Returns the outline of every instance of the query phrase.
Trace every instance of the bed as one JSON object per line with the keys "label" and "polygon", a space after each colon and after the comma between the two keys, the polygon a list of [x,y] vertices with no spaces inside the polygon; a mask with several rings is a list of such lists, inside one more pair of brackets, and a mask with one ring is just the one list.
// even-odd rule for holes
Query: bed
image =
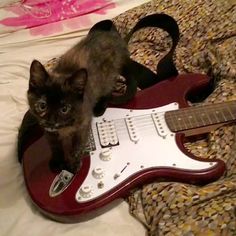
{"label": "bed", "polygon": [[[236,129],[232,124],[211,132],[206,138],[186,143],[186,147],[198,157],[216,157],[225,161],[228,170],[219,180],[202,187],[172,182],[153,182],[134,190],[127,199],[120,201],[118,205],[105,213],[89,221],[73,224],[65,224],[54,222],[41,215],[31,203],[24,184],[21,165],[17,161],[16,147],[18,129],[23,116],[28,107],[26,97],[29,75],[29,65],[33,59],[37,59],[49,65],[67,49],[87,34],[92,25],[103,19],[112,19],[123,37],[142,16],[157,12],[162,12],[173,16],[180,26],[181,36],[176,52],[175,62],[180,73],[198,72],[206,73],[215,78],[217,85],[214,91],[203,103],[211,103],[229,100],[235,100],[236,88],[236,57],[236,6],[234,1],[212,1],[196,0],[192,1],[146,0],[98,0],[94,1],[86,0],[77,1],[35,0],[5,0],[0,2],[0,68],[1,72],[0,87],[1,106],[0,123],[0,190],[0,234],[8,236],[25,235],[94,235],[230,235],[236,235]],[[170,44],[169,38],[164,32],[151,29],[145,29],[134,36],[130,43],[129,49],[133,58],[154,71],[156,64]]]}

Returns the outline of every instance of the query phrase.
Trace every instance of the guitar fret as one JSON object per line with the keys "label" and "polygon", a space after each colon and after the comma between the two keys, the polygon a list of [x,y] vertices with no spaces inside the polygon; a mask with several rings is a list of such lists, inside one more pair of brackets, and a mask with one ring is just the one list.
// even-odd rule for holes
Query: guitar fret
{"label": "guitar fret", "polygon": [[203,122],[202,118],[200,118],[202,117],[194,114],[194,118],[196,122],[195,123],[195,127],[198,127],[200,123],[201,125]]}
{"label": "guitar fret", "polygon": [[233,119],[236,119],[236,104],[231,104],[231,106],[229,106],[230,109],[233,116]]}
{"label": "guitar fret", "polygon": [[[205,112],[201,112],[200,115],[200,116],[202,120],[203,126],[207,126],[206,125],[211,123],[210,119],[209,118],[206,114]],[[207,119],[208,120],[205,119],[206,117]]]}
{"label": "guitar fret", "polygon": [[183,122],[179,124],[182,125],[183,125],[183,126],[186,130],[188,127],[185,117],[184,113],[183,116],[180,112],[179,117],[179,122]]}
{"label": "guitar fret", "polygon": [[185,112],[184,110],[185,118],[186,125],[188,129],[192,127],[194,127],[193,124],[192,119],[193,117],[190,112]]}
{"label": "guitar fret", "polygon": [[180,113],[179,116],[181,119],[180,121],[179,119],[179,126],[183,128],[181,129],[188,129],[189,126],[188,125],[186,119],[186,115],[183,114],[185,113],[182,114],[179,112]]}
{"label": "guitar fret", "polygon": [[[200,109],[199,111],[195,113],[195,116],[197,120],[198,118],[197,126],[195,127],[204,126],[207,124],[204,118],[206,117],[204,111],[203,113]],[[208,119],[209,121],[209,118]]]}
{"label": "guitar fret", "polygon": [[209,124],[213,124],[218,123],[218,121],[215,115],[215,112],[211,109],[209,109],[207,113],[206,111],[207,116],[209,120]]}
{"label": "guitar fret", "polygon": [[179,122],[174,122],[179,119],[175,119],[178,117],[173,117],[176,116],[176,113],[174,113],[174,116],[170,115],[172,114],[166,113],[165,114],[165,119],[170,119],[171,123],[171,124],[175,124],[175,128],[174,126],[173,129],[174,131],[178,131],[180,129],[179,124]]}
{"label": "guitar fret", "polygon": [[[170,114],[169,118],[170,117],[171,117],[172,123],[173,125],[174,123],[174,130],[177,131],[180,129],[182,129],[182,117],[179,115],[182,115],[177,113],[179,112],[177,112]],[[169,114],[168,112],[167,114]]]}
{"label": "guitar fret", "polygon": [[225,122],[226,120],[226,116],[225,118],[224,113],[221,112],[217,109],[214,113],[217,118],[218,116],[218,122]]}
{"label": "guitar fret", "polygon": [[226,107],[224,108],[223,109],[223,113],[227,121],[228,120],[232,120],[232,116],[231,111],[230,113],[227,107]]}
{"label": "guitar fret", "polygon": [[219,113],[217,109],[216,111],[213,111],[213,114],[215,118],[216,123],[219,123],[220,121],[219,117]]}
{"label": "guitar fret", "polygon": [[229,114],[230,114],[232,119],[235,119],[235,117],[232,112],[231,109],[230,105],[228,108],[227,106],[227,108],[229,112]]}
{"label": "guitar fret", "polygon": [[222,115],[224,119],[223,121],[227,121],[227,119],[224,113],[225,112],[221,112]]}

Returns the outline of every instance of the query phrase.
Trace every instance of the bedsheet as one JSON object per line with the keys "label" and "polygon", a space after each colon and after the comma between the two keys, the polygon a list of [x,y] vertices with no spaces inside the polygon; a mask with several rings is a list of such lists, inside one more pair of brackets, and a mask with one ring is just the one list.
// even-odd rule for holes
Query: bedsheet
{"label": "bedsheet", "polygon": [[0,9],[0,108],[0,215],[0,236],[14,236],[23,235],[27,236],[56,235],[70,236],[78,235],[82,236],[103,235],[145,235],[145,229],[137,220],[130,216],[127,203],[122,201],[114,208],[108,212],[96,218],[86,222],[69,225],[57,223],[45,218],[32,206],[27,194],[23,179],[21,166],[17,161],[16,152],[17,132],[24,113],[27,109],[26,93],[28,84],[29,72],[29,67],[32,60],[37,59],[44,63],[51,59],[60,55],[84,36],[92,25],[97,22],[104,19],[110,19],[127,10],[149,1],[145,0],[134,1],[136,0],[98,0],[94,1],[86,0],[77,1],[35,0],[26,0],[18,1],[6,0],[1,2]]}

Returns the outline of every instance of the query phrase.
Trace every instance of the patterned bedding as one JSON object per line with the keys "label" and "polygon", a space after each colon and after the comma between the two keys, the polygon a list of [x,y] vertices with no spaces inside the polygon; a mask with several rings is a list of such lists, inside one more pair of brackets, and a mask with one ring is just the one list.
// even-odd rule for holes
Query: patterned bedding
{"label": "patterned bedding", "polygon": [[[211,158],[216,157],[225,161],[228,170],[221,179],[202,187],[186,184],[171,182],[153,182],[133,191],[127,199],[132,214],[147,227],[148,235],[236,235],[236,129],[234,125],[227,125],[211,132],[205,139],[186,143],[186,148],[197,156],[204,158]],[[236,6],[235,1],[213,1],[195,0],[191,1],[179,0],[156,0],[131,10],[115,18],[114,21],[119,28],[121,33],[125,35],[138,19],[153,12],[165,13],[174,17],[180,26],[181,36],[176,52],[175,62],[180,73],[199,72],[208,74],[216,80],[217,84],[215,91],[202,103],[204,104],[236,99]],[[170,40],[164,32],[149,28],[136,33],[130,45],[130,50],[134,59],[155,70],[157,61],[170,49]]]}

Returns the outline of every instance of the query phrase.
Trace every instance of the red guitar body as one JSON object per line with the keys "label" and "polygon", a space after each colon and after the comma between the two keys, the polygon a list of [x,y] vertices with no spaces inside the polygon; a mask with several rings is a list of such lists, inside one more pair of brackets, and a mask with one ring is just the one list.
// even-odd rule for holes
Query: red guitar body
{"label": "red guitar body", "polygon": [[[36,130],[32,130],[32,135],[35,131],[35,136],[37,140],[33,142],[29,140],[30,145],[25,149],[23,157],[23,169],[26,186],[33,203],[39,208],[42,213],[55,220],[63,222],[77,222],[95,216],[110,207],[112,202],[117,199],[128,195],[130,190],[135,187],[153,180],[166,180],[179,181],[197,184],[204,184],[218,179],[224,172],[225,166],[223,162],[219,160],[213,160],[218,163],[215,168],[210,168],[203,172],[172,168],[167,168],[157,167],[142,171],[129,177],[120,184],[96,199],[90,201],[79,203],[75,198],[76,192],[86,177],[91,163],[91,156],[84,157],[81,168],[75,175],[72,182],[64,192],[55,197],[49,196],[49,190],[52,183],[58,173],[52,172],[49,168],[49,162],[51,154],[50,148],[44,136],[38,137]],[[177,102],[180,108],[188,106],[186,99],[190,94],[198,92],[199,94],[209,83],[209,78],[203,75],[197,74],[189,74],[187,75],[182,75],[160,82],[152,87],[138,92],[135,98],[130,102],[120,108],[135,109],[148,109],[163,106],[173,102]],[[178,148],[190,158],[198,159],[186,151],[183,145],[183,134],[176,134],[175,138]]]}

